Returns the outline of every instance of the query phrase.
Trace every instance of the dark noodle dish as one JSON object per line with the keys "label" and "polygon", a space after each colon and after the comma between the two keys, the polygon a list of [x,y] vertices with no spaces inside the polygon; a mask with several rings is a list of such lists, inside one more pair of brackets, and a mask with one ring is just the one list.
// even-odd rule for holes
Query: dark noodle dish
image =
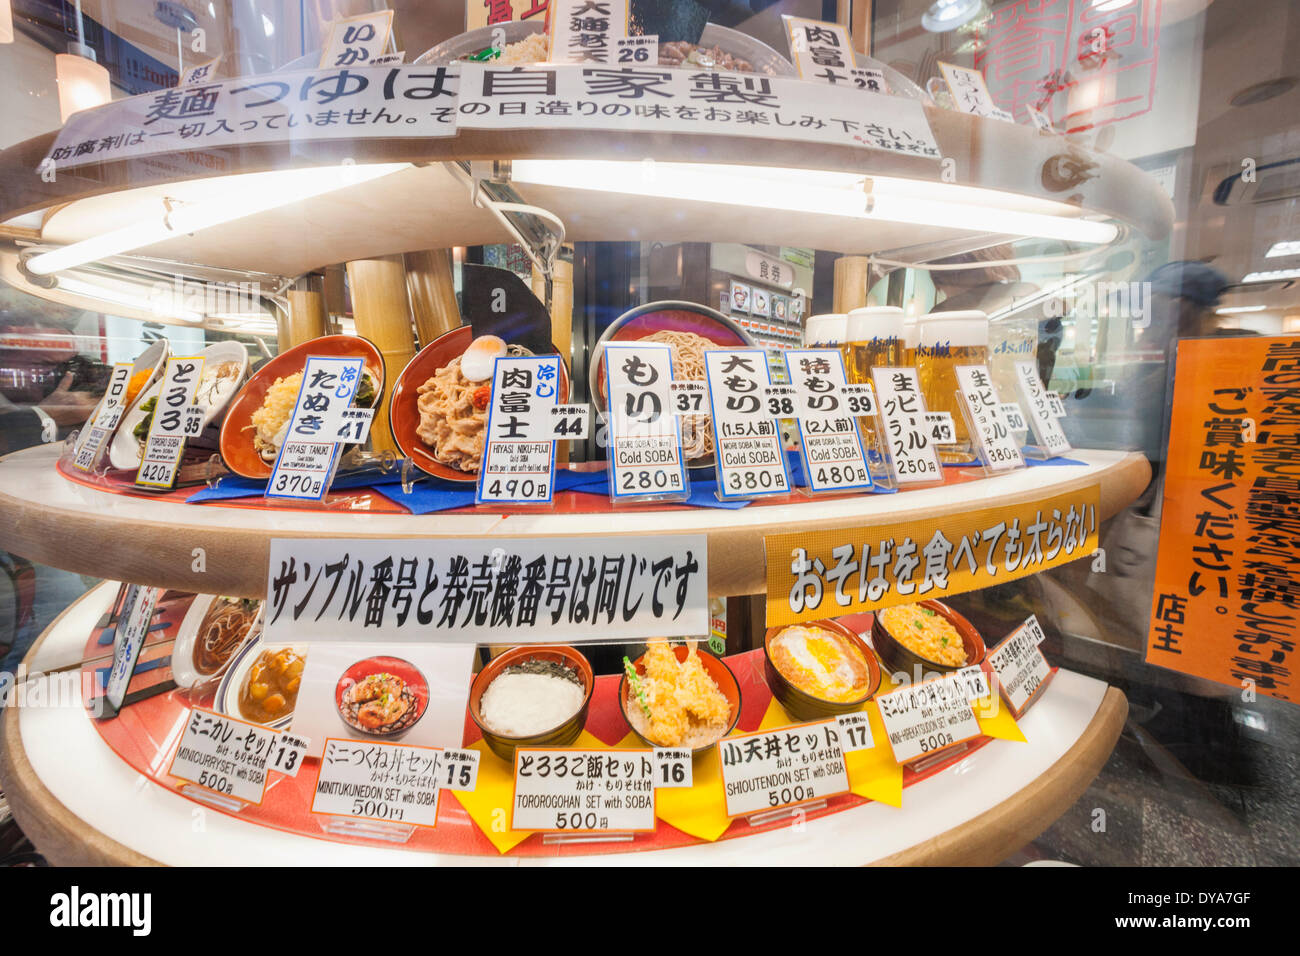
{"label": "dark noodle dish", "polygon": [[237,650],[244,642],[257,618],[262,601],[229,597],[215,598],[200,623],[192,654],[194,669],[205,677],[216,675],[227,665]]}

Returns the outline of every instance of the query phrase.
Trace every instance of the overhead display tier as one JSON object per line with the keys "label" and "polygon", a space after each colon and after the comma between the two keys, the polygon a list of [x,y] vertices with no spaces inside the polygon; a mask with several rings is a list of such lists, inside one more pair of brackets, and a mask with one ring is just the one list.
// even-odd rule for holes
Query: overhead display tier
{"label": "overhead display tier", "polygon": [[[73,666],[46,686],[72,689],[57,705],[6,707],[0,727],[0,776],[17,821],[53,864],[136,864],[245,865],[259,860],[348,867],[474,863],[510,865],[673,863],[731,865],[761,860],[777,864],[992,865],[1033,839],[1079,798],[1109,756],[1128,713],[1124,695],[1101,681],[1057,669],[1032,708],[1013,723],[1005,712],[962,749],[934,755],[906,768],[893,765],[894,788],[862,785],[864,761],[848,762],[851,791],[808,805],[794,828],[790,816],[727,818],[713,803],[722,803],[713,753],[696,759],[692,800],[661,789],[654,831],[598,842],[554,841],[542,833],[500,829],[492,825],[492,806],[510,798],[508,765],[484,749],[467,720],[464,746],[481,750],[474,791],[442,790],[435,827],[420,826],[402,843],[376,833],[330,831],[327,818],[308,811],[322,769],[313,757],[292,776],[273,771],[261,803],[234,808],[199,804],[193,790],[169,773],[191,703],[175,690],[140,702],[116,720],[95,722],[83,705],[77,662],[99,645],[97,621],[113,600],[117,585],[107,581],[60,615],[25,659],[34,672]],[[753,651],[727,658],[745,687],[746,706],[738,731],[786,726],[788,719],[769,695]],[[609,719],[617,676],[598,678],[582,745],[615,753],[629,745],[624,724]],[[160,620],[162,640],[144,650],[150,660],[169,650],[168,629],[174,609]],[[719,793],[712,803],[700,790],[712,787]],[[848,619],[859,631],[867,628],[864,619]]]}
{"label": "overhead display tier", "polygon": [[[1155,180],[1128,162],[1054,133],[903,101],[927,121],[938,155],[928,157],[809,139],[636,130],[596,124],[590,129],[460,129],[450,136],[294,139],[266,145],[205,146],[113,161],[87,162],[41,176],[42,163],[54,148],[55,134],[35,138],[0,152],[0,234],[46,251],[106,236],[128,224],[141,225],[138,235],[96,246],[96,258],[121,253],[254,273],[295,276],[331,263],[425,249],[502,241],[507,235],[498,214],[475,204],[473,182],[506,183],[523,202],[560,218],[568,241],[674,241],[752,242],[756,235],[778,236],[785,244],[864,255],[977,236],[1033,236],[1102,246],[1130,227],[1156,240],[1169,234],[1173,205]],[[182,208],[203,227],[170,229],[163,220]],[[6,279],[25,286],[12,249],[0,263]]]}
{"label": "overhead display tier", "polygon": [[919,518],[955,517],[995,506],[1023,505],[1061,493],[1098,486],[1100,520],[1114,515],[1138,496],[1150,481],[1150,465],[1141,453],[1074,449],[1067,463],[1040,465],[990,478],[977,477],[960,468],[945,468],[945,485],[890,494],[860,494],[814,499],[797,494],[732,510],[647,505],[619,510],[616,530],[612,530],[609,498],[577,491],[557,493],[554,512],[530,513],[504,508],[464,508],[427,515],[412,514],[379,491],[366,488],[329,509],[308,511],[266,507],[260,497],[192,504],[185,501],[196,489],[183,489],[160,497],[120,494],[69,478],[56,468],[57,450],[38,447],[5,457],[0,468],[0,522],[6,529],[6,547],[35,561],[73,571],[180,590],[257,597],[265,596],[270,541],[274,538],[531,538],[620,535],[707,534],[709,550],[709,593],[718,597],[765,592],[765,536],[881,526]]}

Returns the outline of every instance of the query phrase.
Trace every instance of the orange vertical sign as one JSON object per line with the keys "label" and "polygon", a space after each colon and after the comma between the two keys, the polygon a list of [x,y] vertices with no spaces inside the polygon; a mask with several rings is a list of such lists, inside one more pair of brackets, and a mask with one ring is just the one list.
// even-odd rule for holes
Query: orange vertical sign
{"label": "orange vertical sign", "polygon": [[1262,694],[1289,701],[1299,701],[1295,651],[1300,608],[1300,339],[1289,337],[1184,340],[1179,343],[1156,572],[1147,653],[1147,662],[1224,684],[1253,687]]}

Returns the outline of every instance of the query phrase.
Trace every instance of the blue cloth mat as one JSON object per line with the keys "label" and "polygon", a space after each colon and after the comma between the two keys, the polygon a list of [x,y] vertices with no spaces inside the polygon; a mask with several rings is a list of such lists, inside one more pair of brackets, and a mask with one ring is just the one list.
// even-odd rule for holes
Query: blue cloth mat
{"label": "blue cloth mat", "polygon": [[[166,656],[137,664],[132,676],[147,672],[171,664],[171,655]],[[102,687],[112,669],[111,665],[95,669]]]}
{"label": "blue cloth mat", "polygon": [[[1078,460],[1059,456],[1044,460],[1038,460],[1024,457],[1025,464],[1030,467],[1045,466],[1078,465],[1086,465],[1086,463]],[[978,463],[961,463],[945,462],[943,467],[965,468],[978,467]]]}
{"label": "blue cloth mat", "polygon": [[[115,641],[116,629],[116,624],[112,627],[106,628],[100,635],[96,642],[100,645],[105,646],[111,644]],[[150,626],[149,632],[162,631],[169,628],[171,624],[165,623],[157,623]]]}
{"label": "blue cloth mat", "polygon": [[[251,479],[232,474],[220,477],[215,486],[200,489],[185,500],[192,503],[207,501],[261,496],[265,493],[268,481],[260,479]],[[386,487],[391,484],[400,484],[400,476],[396,473],[381,473],[368,469],[359,472],[337,476],[331,487],[334,491],[363,487]],[[449,486],[455,483],[446,482]]]}

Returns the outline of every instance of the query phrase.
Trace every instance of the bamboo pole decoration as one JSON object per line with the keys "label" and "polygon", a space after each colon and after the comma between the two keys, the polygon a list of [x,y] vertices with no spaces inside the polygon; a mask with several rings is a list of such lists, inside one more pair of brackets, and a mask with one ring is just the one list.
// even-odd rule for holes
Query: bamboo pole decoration
{"label": "bamboo pole decoration", "polygon": [[323,293],[319,286],[315,288],[299,289],[291,289],[286,293],[288,301],[287,332],[287,342],[280,341],[281,350],[329,334],[329,326]]}
{"label": "bamboo pole decoration", "polygon": [[405,254],[407,288],[416,331],[420,346],[427,346],[439,336],[463,324],[455,296],[451,249],[436,249]]}
{"label": "bamboo pole decoration", "polygon": [[[385,372],[385,397],[389,393],[397,377],[414,356],[416,351],[408,300],[405,264],[400,254],[374,259],[358,260],[347,263],[347,273],[350,286],[357,334],[373,342],[383,357]],[[370,431],[374,451],[398,450],[391,434],[386,400],[376,412]]]}
{"label": "bamboo pole decoration", "polygon": [[862,256],[842,256],[834,262],[833,287],[833,303],[832,312],[837,313],[846,313],[857,308],[865,307],[867,303],[869,268],[869,258]]}

